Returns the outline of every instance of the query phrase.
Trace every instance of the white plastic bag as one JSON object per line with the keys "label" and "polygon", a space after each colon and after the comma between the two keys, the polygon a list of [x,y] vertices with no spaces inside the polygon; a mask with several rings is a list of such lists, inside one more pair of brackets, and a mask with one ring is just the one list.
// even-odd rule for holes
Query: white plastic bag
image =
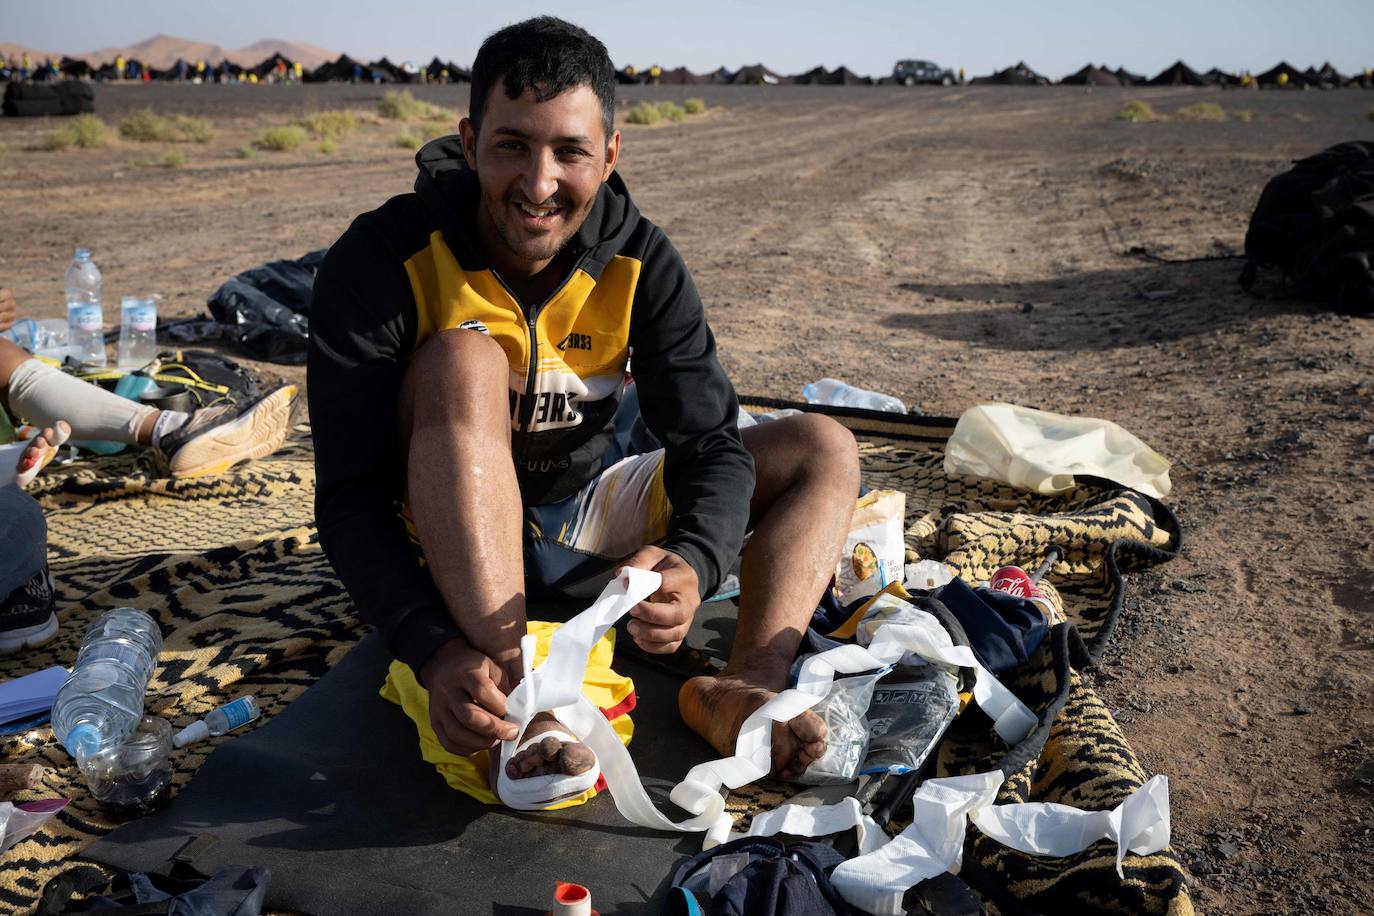
{"label": "white plastic bag", "polygon": [[836,567],[836,588],[841,604],[846,605],[857,599],[874,595],[887,585],[902,580],[905,557],[905,544],[903,534],[905,507],[905,493],[893,490],[874,490],[857,501],[842,555]]}
{"label": "white plastic bag", "polygon": [[1168,474],[1170,463],[1131,433],[1111,421],[1093,418],[1073,417],[1000,403],[976,406],[964,412],[947,444],[944,466],[947,475],[991,478],[1024,490],[1050,495],[1072,489],[1075,475],[1099,476],[1161,499],[1172,489]]}

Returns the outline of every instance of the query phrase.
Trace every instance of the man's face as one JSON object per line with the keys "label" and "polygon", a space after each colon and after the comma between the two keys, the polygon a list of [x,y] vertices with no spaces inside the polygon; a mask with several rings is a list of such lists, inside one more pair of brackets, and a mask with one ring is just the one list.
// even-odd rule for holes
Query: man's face
{"label": "man's face", "polygon": [[479,133],[465,118],[460,126],[466,158],[478,174],[481,191],[478,223],[489,252],[498,267],[531,276],[544,268],[581,226],[590,211],[600,187],[615,167],[620,139],[618,131],[606,140],[600,103],[590,86],[577,86],[539,103],[528,90],[518,99],[510,99],[499,83],[490,93]]}

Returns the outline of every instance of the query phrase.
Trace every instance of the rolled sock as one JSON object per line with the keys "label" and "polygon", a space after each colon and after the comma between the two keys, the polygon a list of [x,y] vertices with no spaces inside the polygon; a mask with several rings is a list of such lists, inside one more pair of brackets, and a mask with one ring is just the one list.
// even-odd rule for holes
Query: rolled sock
{"label": "rolled sock", "polygon": [[160,446],[163,437],[181,428],[190,419],[191,413],[168,410],[162,410],[155,422],[152,434],[153,443]]}
{"label": "rolled sock", "polygon": [[137,431],[156,408],[127,399],[75,378],[37,359],[28,359],[15,368],[10,377],[7,398],[12,412],[38,426],[50,426],[63,419],[70,425],[73,439],[108,440],[137,445]]}

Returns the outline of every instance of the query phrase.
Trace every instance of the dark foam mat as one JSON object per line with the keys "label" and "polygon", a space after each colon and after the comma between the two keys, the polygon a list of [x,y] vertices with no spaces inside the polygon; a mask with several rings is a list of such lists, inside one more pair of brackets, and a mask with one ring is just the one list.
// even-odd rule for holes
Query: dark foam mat
{"label": "dark foam mat", "polygon": [[[346,659],[265,726],[216,748],[190,784],[161,813],[121,827],[88,848],[86,858],[127,871],[157,869],[192,836],[212,833],[220,842],[197,864],[206,871],[224,864],[265,865],[273,871],[267,906],[309,914],[438,913],[543,913],[548,909],[556,879],[589,886],[600,912],[656,912],[676,863],[699,849],[700,835],[670,835],[628,825],[619,815],[607,791],[581,807],[532,816],[483,805],[450,788],[420,755],[414,726],[399,708],[377,695],[390,659],[383,643],[374,633],[347,655]],[[682,725],[677,709],[678,678],[621,654],[615,667],[635,680],[637,702],[632,753],[649,792],[671,818],[685,816],[665,798],[691,765],[714,757],[710,748]]]}

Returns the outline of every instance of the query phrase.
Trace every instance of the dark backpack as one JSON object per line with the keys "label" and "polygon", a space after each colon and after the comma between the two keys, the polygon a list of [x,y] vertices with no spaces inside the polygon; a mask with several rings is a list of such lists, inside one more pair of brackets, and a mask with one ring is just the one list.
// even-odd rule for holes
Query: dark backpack
{"label": "dark backpack", "polygon": [[1293,169],[1272,179],[1265,187],[1251,220],[1245,241],[1247,263],[1239,280],[1246,290],[1252,290],[1259,268],[1281,269],[1284,289],[1288,294],[1324,303],[1349,314],[1374,315],[1374,142],[1346,142],[1295,163]]}
{"label": "dark backpack", "polygon": [[6,116],[59,116],[94,112],[94,94],[90,84],[77,80],[68,80],[53,84],[11,82],[6,86],[3,102],[0,108]]}

